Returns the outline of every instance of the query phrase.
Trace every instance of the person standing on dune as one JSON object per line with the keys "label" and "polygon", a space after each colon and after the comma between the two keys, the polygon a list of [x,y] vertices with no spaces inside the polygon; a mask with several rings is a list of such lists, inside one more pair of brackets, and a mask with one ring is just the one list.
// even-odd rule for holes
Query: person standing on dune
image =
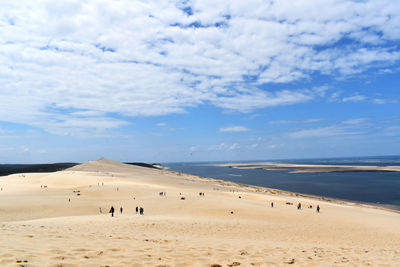
{"label": "person standing on dune", "polygon": [[111,208],[109,212],[109,214],[110,212],[113,218],[114,214],[113,216],[114,212],[115,211],[113,206],[111,206]]}

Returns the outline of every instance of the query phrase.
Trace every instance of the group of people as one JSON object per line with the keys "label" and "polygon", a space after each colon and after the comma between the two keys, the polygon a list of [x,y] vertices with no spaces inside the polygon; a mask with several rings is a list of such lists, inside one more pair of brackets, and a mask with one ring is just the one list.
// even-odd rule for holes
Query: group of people
{"label": "group of people", "polygon": [[[321,206],[317,205],[316,210],[319,214],[320,211],[320,207]],[[297,209],[300,210],[302,206],[300,202],[299,204],[298,202]],[[275,207],[274,206],[274,204],[272,201],[271,203],[271,208]],[[292,203],[288,202],[285,204],[292,205]],[[312,209],[312,205],[309,205],[308,208]]]}
{"label": "group of people", "polygon": [[144,213],[144,209],[141,207],[136,206],[136,215],[139,211],[140,216],[141,215],[145,214]]}
{"label": "group of people", "polygon": [[[114,214],[115,210],[113,206],[111,206],[109,213],[111,213],[111,216],[114,217]],[[120,212],[122,215],[123,211],[123,209],[121,206],[120,208]],[[100,206],[99,210],[101,214],[102,212],[102,208]]]}
{"label": "group of people", "polygon": [[166,196],[166,192],[159,192],[159,195],[162,196]]}

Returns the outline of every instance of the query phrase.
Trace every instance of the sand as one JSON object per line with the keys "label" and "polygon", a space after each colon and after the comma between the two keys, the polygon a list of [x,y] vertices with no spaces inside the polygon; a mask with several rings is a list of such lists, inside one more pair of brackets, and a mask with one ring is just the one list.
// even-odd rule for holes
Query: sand
{"label": "sand", "polygon": [[362,166],[340,165],[336,165],[306,164],[296,164],[278,163],[258,162],[256,163],[240,163],[220,164],[216,164],[213,166],[221,166],[234,168],[239,169],[254,169],[277,170],[283,170],[290,171],[293,173],[317,173],[340,172],[400,172],[400,166]]}
{"label": "sand", "polygon": [[[0,266],[287,266],[400,266],[400,214],[393,211],[338,201],[325,201],[320,198],[311,198],[277,190],[242,185],[160,170],[128,165],[108,160],[103,159],[54,173],[16,174],[0,178],[0,240]],[[135,206],[144,207],[144,215],[138,215],[135,211]],[[112,204],[116,210],[114,218],[107,213]],[[320,214],[315,211],[316,204],[322,208]],[[303,205],[300,211],[296,206],[300,201]],[[158,192],[166,192],[166,196],[160,196]],[[274,209],[269,205],[274,201]],[[118,212],[122,205],[123,213]],[[205,192],[203,197],[198,192]],[[98,212],[101,206],[103,213]],[[312,205],[312,210],[306,207]]]}

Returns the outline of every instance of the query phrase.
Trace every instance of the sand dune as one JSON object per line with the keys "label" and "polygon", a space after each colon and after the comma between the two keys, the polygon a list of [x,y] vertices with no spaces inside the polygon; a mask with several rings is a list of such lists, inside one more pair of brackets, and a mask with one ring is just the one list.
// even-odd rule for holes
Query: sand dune
{"label": "sand dune", "polygon": [[[0,266],[224,266],[377,266],[400,266],[400,214],[391,211],[336,201],[327,202],[317,198],[309,198],[282,191],[201,178],[190,175],[124,164],[104,159],[83,164],[60,172],[41,174],[16,174],[0,178],[0,230]],[[107,212],[112,204],[118,211],[113,218]],[[136,206],[144,207],[144,216],[139,216],[135,211]],[[316,204],[321,206],[321,214],[315,211]],[[302,209],[297,211],[296,204],[302,202]],[[166,192],[166,196],[160,196],[158,192]],[[124,210],[121,215],[118,210],[122,206]],[[274,201],[274,209],[269,205]],[[306,207],[313,204],[312,210]],[[286,205],[287,201],[295,205]],[[198,192],[205,192],[203,197]]]}

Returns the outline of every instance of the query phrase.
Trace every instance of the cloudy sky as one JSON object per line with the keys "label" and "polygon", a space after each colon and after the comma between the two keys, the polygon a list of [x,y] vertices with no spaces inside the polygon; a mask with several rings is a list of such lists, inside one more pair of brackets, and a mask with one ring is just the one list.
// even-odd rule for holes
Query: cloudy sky
{"label": "cloudy sky", "polygon": [[400,2],[391,0],[278,0],[187,1],[85,0],[56,1],[2,0],[0,9],[0,163],[20,163],[69,161],[82,162],[104,156],[115,160],[157,162],[235,160],[381,155],[400,154]]}

